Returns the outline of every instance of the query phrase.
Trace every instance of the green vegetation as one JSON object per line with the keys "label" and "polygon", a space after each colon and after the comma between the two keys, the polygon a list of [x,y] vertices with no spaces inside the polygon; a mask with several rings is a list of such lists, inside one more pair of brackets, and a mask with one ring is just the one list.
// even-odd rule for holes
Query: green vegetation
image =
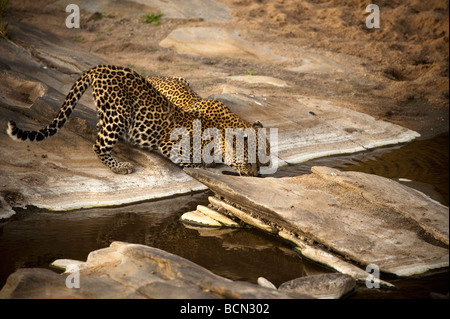
{"label": "green vegetation", "polygon": [[148,24],[150,24],[150,23],[156,26],[160,25],[161,24],[160,19],[163,15],[164,14],[159,14],[149,13],[151,14],[146,14],[144,22]]}
{"label": "green vegetation", "polygon": [[0,37],[7,39],[8,38],[7,31],[7,23],[5,24],[3,20],[3,16],[7,8],[7,6],[9,2],[9,0],[0,0]]}
{"label": "green vegetation", "polygon": [[254,73],[252,71],[248,70],[245,71],[247,75],[254,75]]}
{"label": "green vegetation", "polygon": [[101,19],[105,17],[105,15],[103,13],[99,12],[95,12],[92,17],[95,21],[101,20]]}

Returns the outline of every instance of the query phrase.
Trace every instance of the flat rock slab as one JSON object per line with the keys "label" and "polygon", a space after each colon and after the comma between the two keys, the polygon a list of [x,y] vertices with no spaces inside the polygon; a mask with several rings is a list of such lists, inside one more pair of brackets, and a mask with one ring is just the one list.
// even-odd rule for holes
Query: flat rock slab
{"label": "flat rock slab", "polygon": [[173,31],[164,39],[158,44],[162,47],[172,49],[179,53],[188,55],[214,57],[233,57],[233,59],[250,59],[259,60],[267,62],[279,62],[287,59],[275,54],[265,46],[248,42],[240,38],[238,30],[226,29],[215,27],[187,27],[185,28],[179,28]]}
{"label": "flat rock slab", "polygon": [[[21,145],[9,139],[4,132],[0,133],[0,147],[10,151],[0,154],[1,191],[4,195],[6,202],[14,196],[14,201],[8,203],[12,206],[32,205],[38,207],[57,211],[91,207],[111,206],[187,193],[206,189],[204,186],[187,176],[180,169],[159,156],[125,146],[119,151],[118,158],[131,161],[136,167],[134,174],[124,175],[118,175],[113,173],[98,160],[92,150],[92,141],[78,136],[73,132],[67,131],[49,141],[29,145],[25,144]],[[5,125],[0,125],[2,132],[6,129]],[[128,152],[128,156],[122,155]]]}
{"label": "flat rock slab", "polygon": [[290,67],[286,69],[293,72],[302,73],[325,74],[338,72],[339,73],[350,73],[354,72],[354,71],[335,61],[328,57],[316,54],[304,52],[303,54],[303,58],[298,61],[296,66]]}
{"label": "flat rock slab", "polygon": [[216,174],[204,170],[186,169],[186,172],[207,186],[215,193],[248,214],[252,218],[264,223],[272,230],[281,228],[281,230],[325,247],[337,255],[364,266],[375,263],[382,272],[403,276],[419,274],[435,268],[449,267],[448,245],[449,210],[421,193],[389,179],[373,175],[355,172],[345,172],[325,167],[312,167],[312,174],[289,178],[246,178]]}
{"label": "flat rock slab", "polygon": [[245,75],[247,76],[228,76],[227,79],[234,81],[238,81],[250,84],[262,84],[275,86],[280,87],[286,87],[290,86],[284,81],[273,77],[265,76],[249,75]]}
{"label": "flat rock slab", "polygon": [[[217,275],[183,258],[153,247],[119,242],[113,242],[110,247],[94,251],[90,253],[85,264],[75,261],[71,271],[79,270],[79,288],[66,288],[67,280],[75,285],[75,279],[69,278],[67,273],[61,275],[46,269],[20,269],[8,277],[7,281],[0,292],[0,298],[47,298],[51,299],[70,298],[106,298],[110,299],[139,298],[151,298],[155,299],[170,298],[176,299],[219,298],[289,298],[289,296],[276,290],[245,282],[233,281]],[[67,268],[70,263],[65,259],[63,266]]]}

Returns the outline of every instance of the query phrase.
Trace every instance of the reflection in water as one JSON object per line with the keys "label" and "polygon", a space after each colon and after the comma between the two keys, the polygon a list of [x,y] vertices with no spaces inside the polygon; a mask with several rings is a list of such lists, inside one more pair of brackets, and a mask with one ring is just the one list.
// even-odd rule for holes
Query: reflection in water
{"label": "reflection in water", "polygon": [[[88,252],[106,247],[113,241],[122,241],[147,245],[159,248],[186,258],[222,276],[235,280],[255,282],[260,275],[278,285],[282,282],[302,276],[331,271],[300,256],[292,250],[290,245],[273,236],[251,228],[239,229],[209,229],[186,226],[178,220],[182,213],[195,209],[198,204],[207,204],[208,192],[177,197],[163,200],[113,208],[90,209],[61,213],[53,213],[31,208],[22,212],[18,219],[0,225],[0,288],[5,283],[7,276],[20,267],[47,267],[54,259],[64,258],[86,260]],[[421,190],[448,206],[448,133],[427,141],[416,141],[402,147],[398,146],[349,155],[323,158],[300,164],[281,168],[274,176],[280,177],[309,174],[311,166],[324,165],[345,170],[362,171],[392,178],[404,178],[415,182],[404,182]],[[448,271],[423,278],[393,280],[401,289],[397,291],[369,290],[362,287],[354,297],[369,298],[427,298],[432,291],[446,294],[448,290]]]}

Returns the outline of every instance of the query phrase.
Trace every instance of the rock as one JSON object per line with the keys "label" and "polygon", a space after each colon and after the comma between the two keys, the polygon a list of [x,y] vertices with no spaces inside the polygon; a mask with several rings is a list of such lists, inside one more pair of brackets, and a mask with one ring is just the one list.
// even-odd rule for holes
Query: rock
{"label": "rock", "polygon": [[37,99],[41,97],[46,93],[47,87],[38,82],[29,80],[22,79],[12,72],[5,70],[1,73],[0,82],[0,86],[4,88],[4,93],[0,97],[0,101],[7,104],[12,105],[16,105],[25,108],[30,108]]}
{"label": "rock", "polygon": [[276,229],[270,225],[268,225],[256,218],[231,205],[219,200],[214,197],[209,197],[209,200],[212,205],[218,209],[222,208],[239,219],[248,224],[270,233],[277,233]]}
{"label": "rock", "polygon": [[[51,296],[58,296],[57,298],[63,299],[72,298],[80,298],[78,294],[77,295],[78,289],[67,289],[65,283],[65,277],[47,269],[37,268],[34,269],[28,268],[19,269],[9,276],[7,281],[0,292],[0,299],[33,299],[31,298],[48,299],[53,297]],[[86,287],[92,285],[92,281],[86,281],[82,284]]]}
{"label": "rock", "polygon": [[286,69],[293,72],[302,73],[308,73],[321,74],[338,72],[341,73],[352,73],[354,70],[348,68],[341,64],[325,56],[317,54],[307,53],[306,52],[302,54],[303,58],[298,61],[298,65]]}
{"label": "rock", "polygon": [[[325,167],[312,167],[312,174],[289,178],[257,178],[220,175],[200,169],[184,169],[187,173],[207,186],[215,193],[225,199],[227,212],[250,224],[255,220],[270,232],[287,234],[300,242],[299,247],[308,249],[308,245],[303,247],[301,242],[316,243],[332,252],[337,260],[347,259],[364,266],[376,264],[382,272],[403,276],[409,276],[422,273],[432,269],[448,267],[449,263],[448,248],[448,208],[436,203],[417,191],[389,179],[373,175],[355,172],[345,172]],[[311,256],[317,255],[334,263],[333,258],[314,251]],[[365,280],[358,272],[355,279]],[[337,263],[336,268],[340,268],[342,263]],[[209,201],[215,205],[216,200]]]}
{"label": "rock", "polygon": [[205,214],[197,210],[195,211],[191,211],[183,214],[180,219],[184,222],[195,226],[217,227],[221,227],[223,226],[221,223]]}
{"label": "rock", "polygon": [[76,260],[66,259],[57,259],[50,264],[50,266],[55,268],[57,269],[64,270],[64,272],[69,273],[73,272],[76,270],[80,270],[84,268],[87,268],[88,266],[85,262]]}
{"label": "rock", "polygon": [[380,205],[396,211],[418,223],[424,230],[443,243],[449,246],[449,236],[448,217],[445,224],[445,218],[448,211],[448,208],[435,201],[431,200],[428,196],[412,188],[407,187],[393,180],[387,179],[380,176],[355,173],[356,172],[347,172],[343,173],[335,170],[324,167],[318,167],[313,169],[313,173],[330,182],[334,182],[361,194],[367,200],[375,205]]}
{"label": "rock", "polygon": [[297,278],[281,284],[278,290],[293,297],[297,294],[308,295],[320,299],[338,299],[352,292],[356,286],[356,281],[351,276],[337,273],[329,273],[327,274],[320,274]]}
{"label": "rock", "polygon": [[181,221],[182,221],[188,224],[200,226],[213,227],[240,227],[240,225],[231,219],[216,211],[212,209],[202,205],[198,205],[197,210],[185,213],[181,217]]}
{"label": "rock", "polygon": [[277,289],[275,285],[271,282],[265,278],[263,277],[258,277],[257,282],[257,284],[263,287],[269,288],[272,289]]}
{"label": "rock", "polygon": [[3,197],[3,196],[0,192],[0,220],[3,219],[7,219],[14,215],[15,213],[15,212],[12,208],[9,203],[7,203]]}
{"label": "rock", "polygon": [[[205,187],[185,175],[179,168],[157,155],[120,144],[115,149],[119,158],[133,162],[137,170],[130,176],[118,176],[112,173],[100,163],[91,149],[94,140],[97,117],[91,98],[86,96],[77,107],[72,117],[62,131],[50,140],[40,143],[17,144],[5,136],[6,122],[0,123],[1,147],[9,151],[0,153],[1,192],[18,193],[22,200],[13,204],[19,206],[31,205],[52,210],[64,210],[88,207],[124,204],[144,200],[158,198],[205,189]],[[332,105],[328,102],[302,98],[300,103],[288,103],[233,94],[221,96],[233,111],[253,122],[255,112],[259,113],[258,118],[265,126],[279,128],[279,162],[294,163],[316,157],[333,154],[356,151],[372,147],[409,140],[417,135],[413,132],[388,123],[377,121],[362,114]],[[19,25],[11,25],[9,31],[14,38],[33,47],[33,54],[14,44],[4,41],[0,43],[2,80],[0,86],[3,93],[0,99],[0,115],[6,119],[13,119],[21,125],[37,128],[50,121],[60,106],[74,80],[89,66],[105,62],[73,47],[71,43],[23,23]],[[274,58],[273,54],[257,46],[249,49],[247,43],[238,37],[235,31],[206,28],[188,28],[180,31],[200,38],[205,37],[211,42],[215,31],[235,44],[234,48],[246,55],[250,52],[261,54],[260,58],[266,58],[265,53]],[[5,212],[2,216],[12,216],[6,202],[1,204]],[[293,121],[292,114],[305,114],[304,118]]]}
{"label": "rock", "polygon": [[275,78],[267,76],[263,76],[250,75],[246,76],[230,76],[226,78],[233,81],[239,81],[251,84],[266,84],[275,86],[280,87],[287,87],[289,86],[285,81]]}
{"label": "rock", "polygon": [[[22,127],[39,129],[48,124],[59,109],[73,83],[82,72],[97,64],[104,64],[108,62],[85,52],[71,41],[61,38],[25,23],[8,25],[8,31],[17,43],[25,43],[30,50],[8,41],[0,41],[0,117],[6,120],[0,123],[0,147],[5,151],[0,153],[0,194],[16,194],[14,201],[0,200],[3,219],[12,216],[14,207],[31,205],[52,210],[67,210],[80,208],[118,205],[203,190],[207,188],[185,174],[179,168],[157,154],[144,151],[120,142],[114,149],[118,158],[133,163],[137,170],[129,176],[118,176],[103,165],[92,151],[97,117],[91,94],[87,92],[62,130],[50,139],[39,143],[17,143],[8,138],[5,132],[8,118],[14,120]],[[417,133],[348,109],[327,101],[304,97],[288,98],[284,100],[240,94],[226,94],[216,96],[239,115],[252,122],[259,120],[268,128],[276,129],[278,136],[274,143],[274,163],[265,174],[275,171],[279,164],[296,163],[323,156],[359,151],[384,145],[408,141],[417,137]],[[261,45],[245,42],[235,30],[204,27],[176,29],[168,38],[185,46],[184,53],[205,54],[232,54],[233,58],[261,59],[274,62],[284,60]],[[245,81],[262,81],[284,85],[276,79],[247,76]],[[109,4],[104,0],[91,5],[85,1],[82,6],[98,11],[101,6]],[[218,40],[223,46],[217,46]]]}
{"label": "rock", "polygon": [[234,59],[248,59],[259,60],[267,62],[278,62],[286,60],[286,58],[276,55],[265,46],[251,43],[243,40],[239,35],[239,31],[214,27],[187,27],[185,28],[178,28],[173,31],[164,39],[158,44],[162,47],[171,49],[181,54],[185,54],[197,56],[214,57],[228,57],[233,56]]}
{"label": "rock", "polygon": [[206,215],[214,219],[226,227],[239,227],[240,225],[231,219],[216,211],[208,207],[201,205],[197,205],[197,210]]}
{"label": "rock", "polygon": [[156,248],[140,245],[121,242],[113,242],[110,247],[94,251],[90,253],[84,266],[80,263],[79,280],[79,288],[66,288],[66,281],[71,280],[66,273],[61,275],[46,269],[20,269],[9,276],[6,283],[0,292],[0,298],[112,298],[175,298],[179,299],[216,298],[290,298],[285,294],[273,289],[266,288],[246,282],[234,281],[218,276],[203,268],[185,259]]}

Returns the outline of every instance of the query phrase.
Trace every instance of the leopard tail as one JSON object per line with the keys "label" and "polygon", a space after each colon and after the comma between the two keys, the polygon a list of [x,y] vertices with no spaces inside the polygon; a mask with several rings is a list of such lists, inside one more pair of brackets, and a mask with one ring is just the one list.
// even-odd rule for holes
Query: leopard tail
{"label": "leopard tail", "polygon": [[91,83],[90,74],[93,71],[91,70],[84,73],[74,84],[66,97],[65,101],[56,117],[54,119],[51,124],[40,130],[36,131],[30,131],[19,129],[14,121],[9,121],[7,130],[7,134],[13,139],[19,141],[41,141],[57,133],[67,120],[80,99]]}

